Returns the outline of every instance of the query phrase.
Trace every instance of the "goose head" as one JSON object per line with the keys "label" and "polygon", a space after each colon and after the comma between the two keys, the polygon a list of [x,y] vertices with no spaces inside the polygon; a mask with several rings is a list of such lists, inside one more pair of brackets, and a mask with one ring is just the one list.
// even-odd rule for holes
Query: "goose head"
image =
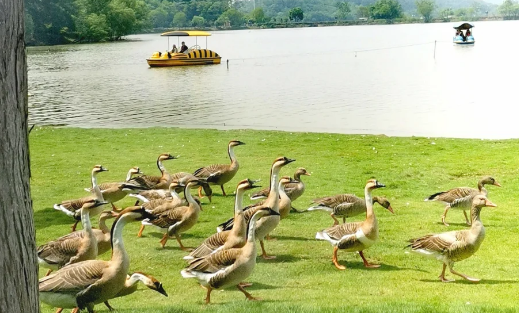
{"label": "goose head", "polygon": [[101,165],[95,165],[93,168],[92,173],[96,173],[95,174],[100,172],[107,171],[109,170],[107,169]]}
{"label": "goose head", "polygon": [[298,177],[302,175],[309,176],[311,176],[311,174],[304,168],[301,167],[297,169],[295,173],[294,177]]}
{"label": "goose head", "polygon": [[231,140],[228,145],[229,147],[233,147],[241,145],[245,145],[245,143],[238,140]]}
{"label": "goose head", "polygon": [[168,153],[164,153],[160,155],[159,154],[158,160],[161,161],[169,160],[173,159],[177,159],[178,158]]}
{"label": "goose head", "polygon": [[480,182],[483,185],[487,184],[491,185],[494,185],[500,187],[502,186],[492,177],[490,176],[486,176],[482,178]]}
{"label": "goose head", "polygon": [[117,218],[114,224],[118,222],[117,221],[123,217],[131,221],[141,221],[145,219],[152,220],[156,218],[156,216],[142,206],[132,206],[127,208],[126,208],[117,214]]}
{"label": "goose head", "polygon": [[297,160],[293,159],[290,159],[286,157],[278,157],[273,163],[272,167],[281,167],[293,162]]}
{"label": "goose head", "polygon": [[496,207],[497,205],[493,203],[487,198],[483,195],[479,195],[475,196],[472,203],[473,205],[474,206],[478,208],[487,207]]}
{"label": "goose head", "polygon": [[132,167],[129,172],[130,172],[131,175],[142,174],[143,174],[140,170],[140,168],[136,166],[137,167]]}
{"label": "goose head", "polygon": [[131,275],[135,277],[139,280],[146,286],[151,289],[156,291],[167,297],[169,297],[167,293],[164,289],[162,283],[160,282],[152,276],[141,272],[135,272],[135,273]]}
{"label": "goose head", "polygon": [[394,214],[394,212],[390,204],[390,203],[387,198],[383,197],[374,197],[373,200],[375,202],[377,202],[383,207],[393,214]]}
{"label": "goose head", "polygon": [[242,190],[248,190],[260,187],[262,186],[256,185],[254,184],[260,181],[259,180],[255,180],[245,179],[241,181],[240,181],[237,186],[237,189]]}
{"label": "goose head", "polygon": [[368,190],[373,190],[379,188],[385,187],[386,186],[375,179],[370,179],[366,184],[365,188]]}

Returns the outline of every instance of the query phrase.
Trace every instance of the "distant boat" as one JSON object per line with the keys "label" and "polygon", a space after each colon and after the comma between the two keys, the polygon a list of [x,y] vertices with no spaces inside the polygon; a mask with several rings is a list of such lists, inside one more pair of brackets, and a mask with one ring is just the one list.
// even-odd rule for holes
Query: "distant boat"
{"label": "distant boat", "polygon": [[458,44],[474,44],[475,40],[472,34],[472,28],[475,26],[467,22],[465,22],[458,26],[454,26],[453,28],[456,29],[456,34],[453,38],[453,43]]}

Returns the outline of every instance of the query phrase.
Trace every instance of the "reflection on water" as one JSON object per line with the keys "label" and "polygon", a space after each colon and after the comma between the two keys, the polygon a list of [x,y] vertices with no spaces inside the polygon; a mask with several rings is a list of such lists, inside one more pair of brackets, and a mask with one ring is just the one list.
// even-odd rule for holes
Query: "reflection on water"
{"label": "reflection on water", "polygon": [[[222,55],[222,65],[163,68],[149,68],[145,60],[154,51],[167,49],[167,39],[156,34],[130,36],[126,42],[29,48],[29,122],[41,125],[63,125],[81,127],[139,127],[162,126],[274,129],[281,130],[350,133],[486,138],[519,138],[519,129],[512,114],[507,114],[516,103],[517,83],[510,77],[519,70],[515,58],[519,44],[515,41],[509,41],[502,30],[519,25],[517,21],[500,22],[477,22],[474,30],[475,46],[454,46],[451,41],[454,33],[451,23],[371,26],[361,26],[215,32],[208,40],[208,47]],[[187,38],[188,47],[195,44],[195,38]],[[205,46],[205,40],[199,39],[198,45]],[[438,41],[434,52],[434,40]]]}

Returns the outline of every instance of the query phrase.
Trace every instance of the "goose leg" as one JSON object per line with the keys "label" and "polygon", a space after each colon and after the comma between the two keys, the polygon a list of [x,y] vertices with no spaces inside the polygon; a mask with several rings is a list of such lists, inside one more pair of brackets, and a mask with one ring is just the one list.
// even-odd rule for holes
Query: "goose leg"
{"label": "goose leg", "polygon": [[207,291],[206,297],[205,300],[205,304],[209,304],[210,302],[210,295],[212,291],[212,288],[210,287],[205,287]]}
{"label": "goose leg", "polygon": [[80,221],[77,221],[72,225],[71,230],[72,228],[71,232],[77,231],[76,230],[76,228],[79,222]]}
{"label": "goose leg", "polygon": [[163,235],[163,236],[161,240],[160,241],[162,248],[164,248],[168,240],[169,236],[167,232]]}
{"label": "goose leg", "polygon": [[203,198],[202,193],[202,186],[199,186],[198,191],[198,195],[201,200]]}
{"label": "goose leg", "polygon": [[346,219],[346,218],[344,215],[342,219],[343,221],[343,225],[345,223]]}
{"label": "goose leg", "polygon": [[176,238],[176,239],[179,244],[180,248],[184,251],[190,252],[194,250],[192,248],[188,248],[184,246],[183,245],[181,242],[180,235],[178,235],[174,237]]}
{"label": "goose leg", "polygon": [[449,224],[445,221],[447,213],[450,207],[448,204],[445,208],[444,213],[441,218],[442,218],[442,221],[445,226],[449,226]]}
{"label": "goose leg", "polygon": [[72,313],[78,313],[79,312],[79,308],[78,307],[74,308],[71,312]]}
{"label": "goose leg", "polygon": [[449,280],[445,278],[445,271],[447,266],[444,262],[442,271],[439,277],[442,282],[451,282],[455,280]]}
{"label": "goose leg", "polygon": [[138,200],[137,200],[134,205],[135,206],[137,206],[138,205],[140,201]]}
{"label": "goose leg", "polygon": [[359,254],[363,260],[364,264],[365,267],[368,268],[379,268],[380,266],[381,265],[375,264],[370,264],[366,259],[364,256],[362,251],[359,251]]}
{"label": "goose leg", "polygon": [[266,252],[264,247],[264,243],[263,240],[260,240],[260,244],[262,251],[262,255],[263,259],[267,260],[271,259],[275,259],[277,257],[275,256],[269,256]]}
{"label": "goose leg", "polygon": [[238,284],[240,285],[238,286],[242,286],[240,287],[244,288],[252,286],[252,283],[242,282]]}
{"label": "goose leg", "polygon": [[292,206],[291,205],[291,209],[290,212],[297,213],[301,213],[305,212],[304,210],[302,211],[298,210]]}
{"label": "goose leg", "polygon": [[469,226],[471,226],[471,222],[469,221],[466,211],[464,210],[463,212],[466,220],[466,224]]}
{"label": "goose leg", "polygon": [[334,221],[333,227],[334,226],[335,226],[339,224],[339,220],[335,217],[334,213],[330,213],[330,215]]}
{"label": "goose leg", "polygon": [[64,308],[58,308],[55,313],[62,313],[63,309]]}
{"label": "goose leg", "polygon": [[249,293],[245,290],[244,290],[242,286],[241,287],[239,283],[237,286],[237,287],[247,298],[249,300],[254,301],[261,300],[258,298],[253,297],[250,293]]}
{"label": "goose leg", "polygon": [[221,185],[220,184],[223,196],[226,196],[225,189],[224,191],[224,187],[225,186]]}
{"label": "goose leg", "polygon": [[339,264],[337,256],[338,248],[336,245],[334,248],[332,259],[332,261],[336,268],[340,270],[345,270],[346,268],[346,267]]}
{"label": "goose leg", "polygon": [[110,311],[114,311],[115,309],[110,305],[108,301],[105,301],[104,303],[107,307],[109,310]]}
{"label": "goose leg", "polygon": [[471,282],[476,283],[480,281],[480,279],[476,278],[470,277],[461,273],[454,271],[452,266],[449,267],[451,273],[455,275],[457,275]]}
{"label": "goose leg", "polygon": [[140,229],[137,235],[139,237],[141,237],[144,229],[145,227],[145,225],[141,225]]}
{"label": "goose leg", "polygon": [[49,269],[45,275],[46,276],[50,275],[50,273],[54,270],[50,269]]}

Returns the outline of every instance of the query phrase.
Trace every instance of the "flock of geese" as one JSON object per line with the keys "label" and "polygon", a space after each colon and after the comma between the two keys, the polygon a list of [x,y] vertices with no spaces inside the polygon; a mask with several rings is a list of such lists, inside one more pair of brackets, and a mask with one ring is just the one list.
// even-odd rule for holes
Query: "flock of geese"
{"label": "flock of geese", "polygon": [[[224,185],[234,178],[240,168],[233,149],[245,143],[233,139],[228,145],[228,153],[231,163],[206,166],[191,173],[185,172],[170,174],[163,165],[164,161],[176,158],[169,154],[161,154],[156,161],[161,176],[143,175],[137,166],[130,169],[124,182],[97,184],[97,174],[108,170],[99,164],[93,167],[91,174],[91,187],[86,189],[88,196],[55,204],[54,208],[75,219],[71,233],[38,247],[39,265],[50,269],[38,282],[41,301],[57,308],[59,313],[65,308],[72,308],[74,313],[86,309],[91,313],[95,304],[104,303],[112,311],[108,300],[134,293],[139,281],[149,288],[167,296],[162,284],[152,276],[141,272],[129,274],[130,260],[125,249],[122,236],[124,227],[128,222],[141,222],[141,228],[137,235],[141,236],[146,226],[158,227],[165,233],[159,243],[164,247],[170,237],[175,237],[181,249],[190,253],[183,258],[188,262],[180,274],[185,278],[195,278],[207,291],[205,302],[209,303],[212,290],[235,286],[250,300],[256,299],[244,289],[252,284],[244,282],[253,272],[257,259],[256,240],[260,241],[261,257],[268,260],[276,257],[268,254],[265,248],[265,239],[293,209],[292,202],[302,195],[306,188],[300,176],[310,174],[303,168],[298,168],[293,178],[279,175],[284,166],[295,161],[286,157],[276,157],[270,169],[270,187],[252,194],[251,198],[262,200],[244,208],[243,201],[245,192],[258,187],[255,180],[243,179],[236,186],[234,216],[217,227],[217,232],[206,239],[195,249],[188,249],[182,244],[181,236],[196,224],[202,209],[200,199],[205,196],[211,201],[212,191],[211,186],[218,185],[225,196]],[[446,282],[445,273],[447,266],[451,273],[473,282],[480,280],[454,271],[453,264],[469,257],[478,250],[486,234],[480,218],[481,207],[496,207],[487,197],[486,184],[501,186],[491,177],[484,177],[478,184],[478,188],[461,187],[431,195],[425,201],[438,201],[447,204],[441,221],[448,226],[445,220],[448,209],[463,209],[469,229],[448,232],[411,239],[408,247],[414,252],[439,260],[444,265],[439,280]],[[374,178],[366,182],[364,199],[351,194],[343,194],[314,199],[314,205],[306,211],[323,210],[329,212],[334,222],[332,226],[316,233],[316,239],[327,241],[333,246],[332,262],[338,270],[344,270],[337,257],[338,250],[358,252],[366,268],[375,268],[381,266],[369,263],[362,252],[377,242],[379,230],[373,207],[375,202],[393,214],[393,210],[387,198],[372,196],[372,191],[385,186]],[[113,204],[127,196],[136,197],[135,205],[120,210]],[[347,223],[344,219],[365,213],[365,221]],[[112,250],[110,261],[96,260],[97,256]],[[99,229],[93,228],[89,219],[99,214]],[[106,224],[106,220],[116,218],[110,229]],[[191,195],[191,189],[198,189],[198,197]],[[75,230],[78,221],[82,223],[82,230]],[[111,204],[112,210],[103,211],[106,204]],[[470,221],[466,212],[470,210]],[[342,225],[337,218],[343,218]]]}

